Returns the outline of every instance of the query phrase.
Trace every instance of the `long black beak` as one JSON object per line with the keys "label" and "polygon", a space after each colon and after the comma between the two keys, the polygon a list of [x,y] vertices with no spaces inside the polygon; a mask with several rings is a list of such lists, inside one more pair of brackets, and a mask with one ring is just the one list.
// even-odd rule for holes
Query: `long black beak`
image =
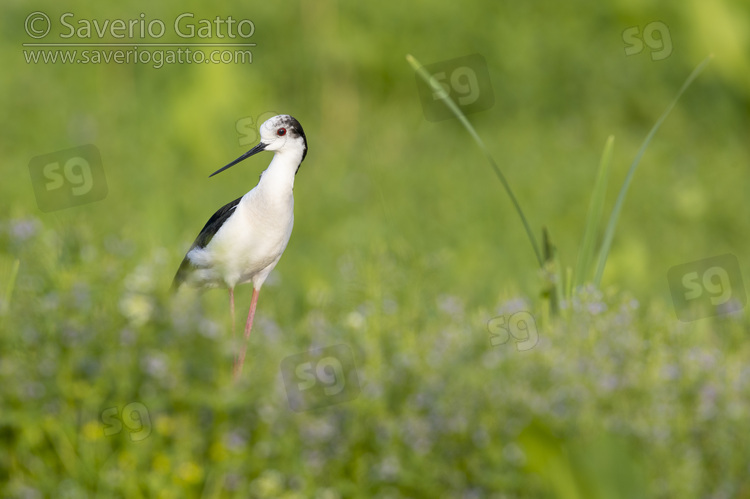
{"label": "long black beak", "polygon": [[267,146],[268,145],[261,142],[260,143],[244,154],[235,160],[213,173],[208,177],[211,177],[219,173],[252,156],[262,151],[264,151]]}

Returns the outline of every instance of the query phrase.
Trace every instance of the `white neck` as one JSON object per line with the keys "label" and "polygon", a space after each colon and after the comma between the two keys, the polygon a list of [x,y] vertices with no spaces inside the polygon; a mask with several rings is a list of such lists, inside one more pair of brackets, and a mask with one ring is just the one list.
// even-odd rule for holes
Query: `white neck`
{"label": "white neck", "polygon": [[298,167],[302,158],[302,151],[285,151],[283,152],[275,152],[274,156],[268,168],[264,171],[256,188],[265,195],[269,195],[277,198],[281,198],[285,194],[291,195],[293,190],[295,175]]}

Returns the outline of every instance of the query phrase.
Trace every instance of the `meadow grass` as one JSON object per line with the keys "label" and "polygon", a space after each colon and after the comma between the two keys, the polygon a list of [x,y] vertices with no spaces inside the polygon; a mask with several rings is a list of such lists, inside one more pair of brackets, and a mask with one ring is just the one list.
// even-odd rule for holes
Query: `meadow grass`
{"label": "meadow grass", "polygon": [[[750,368],[747,314],[736,305],[690,323],[678,320],[666,278],[669,268],[721,253],[737,254],[743,275],[750,223],[746,215],[747,112],[746,43],[732,28],[739,2],[724,0],[711,4],[609,5],[580,1],[544,4],[548,16],[523,3],[434,4],[406,15],[401,4],[333,3],[190,5],[198,19],[231,13],[256,20],[258,45],[252,66],[178,65],[157,70],[144,65],[29,65],[18,55],[27,7],[4,5],[0,50],[6,69],[0,76],[0,98],[9,118],[0,122],[3,179],[0,188],[0,495],[4,497],[220,497],[705,498],[750,497]],[[270,157],[262,155],[208,182],[207,175],[246,150],[238,124],[272,110],[291,113],[304,125],[311,149],[295,180],[295,230],[284,256],[263,289],[242,379],[234,385],[230,371],[237,344],[230,336],[225,290],[172,296],[168,286],[190,242],[213,210],[250,189]],[[429,64],[480,51],[487,64],[497,104],[465,120],[426,121],[412,71],[400,55],[409,51]],[[88,143],[100,149],[110,191],[102,201],[47,213],[39,209],[27,167],[32,157]],[[297,413],[283,378],[285,358],[345,344],[359,382],[352,399]],[[668,23],[675,49],[668,59],[653,60],[649,46],[639,55],[625,56],[622,30],[657,20]],[[713,49],[718,57],[658,126],[658,141],[643,136],[699,58]],[[127,1],[115,7],[73,0],[64,8],[100,19],[137,15],[141,7]],[[172,19],[188,6],[166,1],[147,10],[148,18]],[[619,197],[629,202],[603,229],[605,202]],[[249,304],[250,289],[237,289],[238,318]],[[466,137],[466,122],[486,139],[478,149]],[[611,227],[611,239],[603,259],[600,235]],[[550,297],[561,297],[559,316],[551,315]],[[589,284],[605,261],[600,287]],[[59,5],[40,3],[55,19]]]}
{"label": "meadow grass", "polygon": [[[343,262],[329,294],[319,289],[297,313],[284,312],[282,284],[269,285],[243,378],[237,385],[230,380],[233,349],[224,322],[208,317],[198,301],[174,301],[156,281],[164,254],[141,260],[133,270],[120,266],[116,257],[105,258],[100,271],[83,280],[73,272],[45,272],[39,266],[22,272],[11,313],[3,315],[3,350],[16,353],[3,359],[3,488],[7,495],[257,497],[617,497],[702,496],[705,491],[719,491],[735,498],[747,494],[746,428],[748,372],[745,319],[729,317],[710,322],[678,323],[662,305],[644,306],[626,294],[585,288],[570,301],[570,318],[539,326],[536,348],[519,352],[514,341],[490,348],[485,325],[494,316],[538,308],[522,299],[496,303],[496,308],[468,307],[459,295],[440,295],[435,302],[402,278],[385,281],[377,277],[385,269],[408,265],[430,273],[419,256],[379,251]],[[290,410],[278,366],[290,353],[335,343],[351,345],[362,390],[353,401],[299,413]],[[38,226],[17,249],[21,258],[53,252],[50,270],[58,269],[80,249],[69,245],[96,243],[83,237],[62,242],[53,230]],[[121,430],[108,435],[102,411],[136,403],[148,412],[123,416]],[[125,285],[115,297],[102,292],[119,281]],[[13,226],[5,225],[2,242],[12,245]],[[344,306],[335,296],[350,296],[356,307]]]}

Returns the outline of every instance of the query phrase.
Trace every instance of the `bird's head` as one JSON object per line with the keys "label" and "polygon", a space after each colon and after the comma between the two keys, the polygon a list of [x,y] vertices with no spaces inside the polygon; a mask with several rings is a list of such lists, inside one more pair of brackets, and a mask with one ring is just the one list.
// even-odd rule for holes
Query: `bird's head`
{"label": "bird's head", "polygon": [[211,176],[215,175],[244,160],[262,151],[272,151],[276,153],[301,153],[300,165],[307,153],[307,143],[305,134],[300,123],[293,117],[289,115],[277,115],[265,121],[259,128],[260,136],[260,142],[250,150],[232,162],[210,175]]}

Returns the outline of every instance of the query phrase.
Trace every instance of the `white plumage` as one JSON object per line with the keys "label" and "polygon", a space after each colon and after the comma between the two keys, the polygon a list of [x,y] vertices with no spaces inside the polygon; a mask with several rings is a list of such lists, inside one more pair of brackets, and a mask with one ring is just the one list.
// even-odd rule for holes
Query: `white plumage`
{"label": "white plumage", "polygon": [[[196,269],[193,281],[204,286],[226,286],[232,288],[239,284],[253,282],[254,287],[260,288],[263,282],[280,258],[288,243],[292,232],[294,218],[293,213],[294,202],[292,194],[294,171],[289,165],[281,165],[277,155],[256,187],[243,196],[231,215],[215,234],[207,246],[203,248],[195,247],[188,252],[187,257]],[[283,177],[291,177],[291,181]]]}

